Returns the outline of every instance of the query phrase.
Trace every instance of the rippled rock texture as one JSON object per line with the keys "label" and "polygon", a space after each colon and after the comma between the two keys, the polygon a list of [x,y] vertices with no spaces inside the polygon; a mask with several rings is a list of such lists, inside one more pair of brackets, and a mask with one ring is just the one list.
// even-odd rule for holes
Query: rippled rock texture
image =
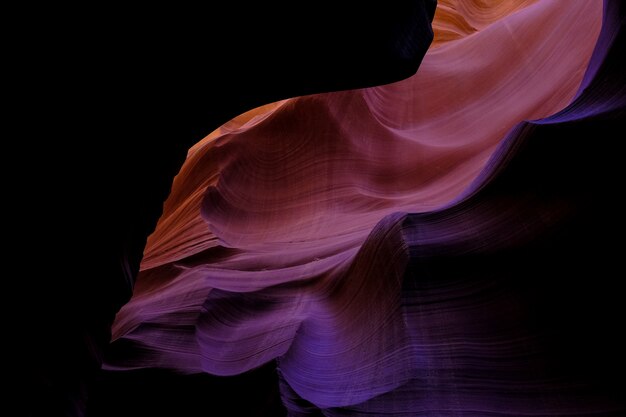
{"label": "rippled rock texture", "polygon": [[611,244],[611,235],[622,233],[620,146],[625,130],[624,8],[619,1],[583,0],[440,0],[433,24],[435,39],[415,77],[379,87],[300,97],[269,104],[235,118],[192,147],[173,187],[156,230],[149,238],[132,299],[119,313],[113,327],[113,353],[105,367],[110,370],[157,368],[225,376],[238,375],[275,362],[282,400],[290,415],[498,416],[623,415],[626,409],[614,383],[624,370],[622,347],[616,336],[624,312],[616,283],[621,249]]}

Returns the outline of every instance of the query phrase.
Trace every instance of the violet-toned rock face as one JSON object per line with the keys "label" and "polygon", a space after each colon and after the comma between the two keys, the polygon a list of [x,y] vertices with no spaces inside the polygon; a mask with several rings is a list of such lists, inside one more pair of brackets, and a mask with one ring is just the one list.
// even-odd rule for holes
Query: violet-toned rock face
{"label": "violet-toned rock face", "polygon": [[[293,98],[254,109],[230,121],[194,146],[174,183],[158,226],[149,239],[131,301],[120,310],[113,327],[115,355],[104,365],[106,369],[166,368],[186,373],[202,372],[224,376],[241,374],[275,361],[283,403],[291,415],[496,416],[623,415],[624,403],[597,384],[593,355],[614,358],[615,346],[603,346],[619,311],[611,270],[617,265],[617,250],[607,239],[619,216],[617,140],[623,141],[626,95],[624,79],[624,11],[619,1],[585,0],[440,0],[433,24],[435,38],[416,75],[403,81],[378,87]],[[588,298],[607,297],[587,312]]]}

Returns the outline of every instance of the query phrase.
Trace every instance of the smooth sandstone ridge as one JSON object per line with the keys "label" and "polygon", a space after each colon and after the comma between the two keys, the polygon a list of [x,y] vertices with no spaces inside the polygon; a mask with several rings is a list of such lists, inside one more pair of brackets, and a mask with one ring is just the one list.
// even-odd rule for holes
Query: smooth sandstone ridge
{"label": "smooth sandstone ridge", "polygon": [[599,126],[623,121],[625,87],[606,88],[608,82],[620,83],[621,71],[606,69],[623,37],[618,4],[599,0],[478,1],[440,0],[433,24],[435,40],[416,75],[401,82],[378,87],[294,98],[257,108],[230,121],[192,147],[174,183],[157,228],[149,238],[132,299],[119,313],[113,327],[115,343],[125,348],[105,366],[112,371],[152,367],[234,376],[276,359],[284,404],[292,415],[372,415],[570,415],[573,410],[583,415],[612,415],[620,411],[594,390],[561,381],[543,365],[550,357],[544,330],[533,323],[547,296],[537,295],[532,286],[550,276],[561,285],[557,266],[538,275],[529,268],[576,253],[578,245],[568,230],[575,225],[580,231],[576,238],[593,238],[596,229],[587,223],[597,207],[589,202],[602,188],[572,187],[612,173],[610,163],[582,173],[577,162],[592,152],[577,138],[588,130],[611,135]]}

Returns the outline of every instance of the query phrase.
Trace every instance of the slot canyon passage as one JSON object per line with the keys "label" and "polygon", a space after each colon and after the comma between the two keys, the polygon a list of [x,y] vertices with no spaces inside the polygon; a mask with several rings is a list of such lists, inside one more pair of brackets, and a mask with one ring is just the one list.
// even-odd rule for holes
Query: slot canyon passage
{"label": "slot canyon passage", "polygon": [[[211,374],[217,381],[258,373],[246,386],[223,382],[243,401],[258,402],[258,415],[338,416],[623,416],[626,412],[623,395],[624,344],[616,334],[623,328],[624,304],[618,283],[622,249],[612,243],[622,230],[620,147],[625,131],[624,5],[615,0],[439,0],[432,26],[435,37],[416,74],[402,81],[375,87],[294,97],[259,107],[229,121],[193,146],[175,179],[156,228],[149,238],[131,299],[118,313],[112,328],[113,341],[103,367],[110,378],[156,368],[183,374]],[[279,411],[263,411],[270,401],[254,391],[280,396]]]}

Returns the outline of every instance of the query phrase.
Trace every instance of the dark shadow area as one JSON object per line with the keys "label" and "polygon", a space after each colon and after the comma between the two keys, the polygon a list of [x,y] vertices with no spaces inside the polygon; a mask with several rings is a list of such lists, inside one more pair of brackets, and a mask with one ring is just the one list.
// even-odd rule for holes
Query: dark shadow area
{"label": "dark shadow area", "polygon": [[122,373],[102,372],[99,376],[92,392],[87,413],[88,417],[127,416],[216,416],[228,410],[229,415],[257,417],[266,416],[284,417],[287,413],[282,404],[278,390],[278,379],[274,362],[262,367],[234,377],[218,377],[205,374],[182,375],[162,370],[145,370]]}

